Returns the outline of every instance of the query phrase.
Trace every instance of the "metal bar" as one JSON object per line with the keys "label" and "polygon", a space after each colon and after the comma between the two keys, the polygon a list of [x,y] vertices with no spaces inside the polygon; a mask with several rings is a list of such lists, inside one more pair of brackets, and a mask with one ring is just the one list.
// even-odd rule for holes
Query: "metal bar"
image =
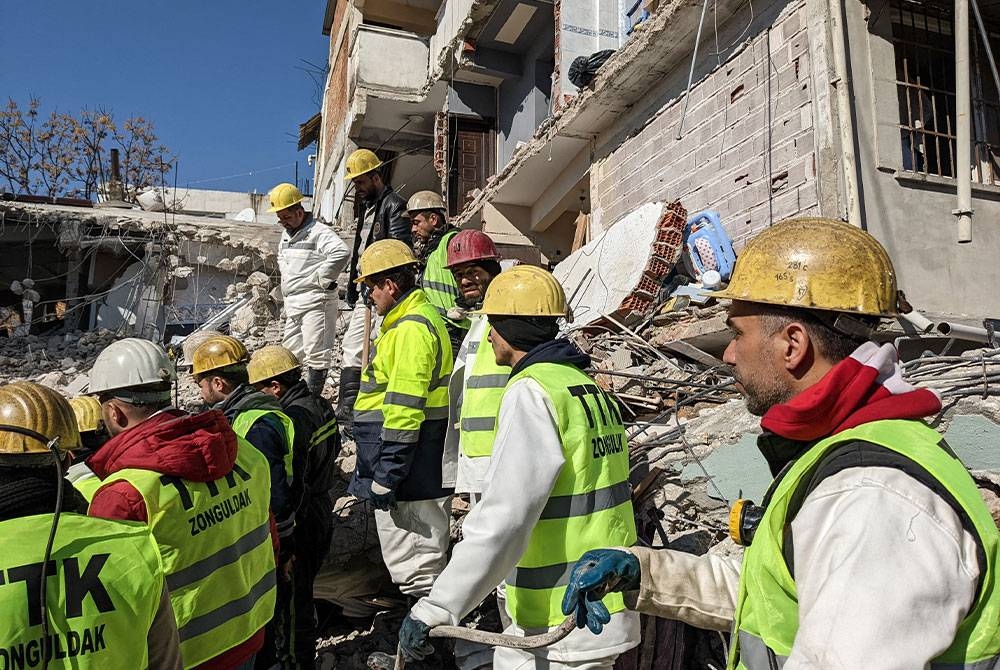
{"label": "metal bar", "polygon": [[957,207],[952,213],[958,217],[958,243],[968,243],[972,241],[971,160],[971,102],[969,24],[969,0],[955,0],[955,18],[954,22],[956,81],[956,154]]}

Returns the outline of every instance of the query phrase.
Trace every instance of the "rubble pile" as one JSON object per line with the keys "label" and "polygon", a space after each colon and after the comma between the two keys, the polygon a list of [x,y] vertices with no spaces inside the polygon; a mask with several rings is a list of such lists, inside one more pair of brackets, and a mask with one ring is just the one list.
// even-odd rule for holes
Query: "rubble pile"
{"label": "rubble pile", "polygon": [[118,338],[114,332],[104,329],[89,332],[76,330],[62,334],[40,335],[31,334],[12,338],[0,338],[0,384],[23,380],[37,382],[55,389],[69,396],[77,395],[86,383],[86,375],[97,356],[106,346]]}

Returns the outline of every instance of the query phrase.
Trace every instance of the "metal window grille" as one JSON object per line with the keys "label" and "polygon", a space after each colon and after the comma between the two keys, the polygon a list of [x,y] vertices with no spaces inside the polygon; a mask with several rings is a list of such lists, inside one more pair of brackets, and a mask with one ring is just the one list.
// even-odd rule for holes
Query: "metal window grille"
{"label": "metal window grille", "polygon": [[[892,41],[894,45],[903,171],[953,178],[956,174],[955,97],[955,63],[952,6],[948,3],[895,0],[891,5]],[[973,31],[971,46],[971,64],[973,158],[972,175],[975,181],[985,184],[1000,184],[1000,101],[978,33]],[[984,18],[991,36],[996,23],[988,13]],[[991,38],[991,45],[997,55],[996,43]]]}

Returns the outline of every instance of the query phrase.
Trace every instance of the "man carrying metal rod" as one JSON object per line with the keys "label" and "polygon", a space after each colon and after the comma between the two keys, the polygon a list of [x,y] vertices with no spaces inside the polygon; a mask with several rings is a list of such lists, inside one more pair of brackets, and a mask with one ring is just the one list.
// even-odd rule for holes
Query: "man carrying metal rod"
{"label": "man carrying metal rod", "polygon": [[942,410],[938,394],[903,380],[895,347],[870,341],[879,319],[897,314],[896,274],[887,253],[874,237],[856,227],[830,219],[793,219],[773,225],[754,238],[739,255],[729,287],[715,296],[732,300],[727,321],[734,335],[724,354],[751,413],[762,417],[758,447],[775,476],[760,506],[739,500],[730,518],[730,535],[746,548],[742,559],[639,548],[613,548],[590,551],[576,564],[566,589],[562,610],[597,633],[608,616],[596,598],[608,592],[624,592],[629,606],[643,612],[733,634],[728,667],[755,670],[934,668],[995,668],[1000,660],[1000,590],[996,586],[1000,534],[968,472],[939,434],[923,421]]}
{"label": "man carrying metal rod", "polygon": [[346,436],[351,436],[354,402],[357,397],[363,363],[362,352],[373,331],[377,329],[377,319],[370,309],[360,300],[363,289],[358,283],[360,257],[370,244],[376,241],[388,239],[398,240],[409,246],[411,242],[410,222],[404,218],[407,203],[385,181],[381,171],[382,163],[375,153],[367,149],[358,149],[347,158],[345,180],[352,182],[357,197],[364,201],[364,214],[358,222],[351,256],[349,281],[346,291],[346,298],[351,314],[348,326],[342,338],[343,356],[336,415]]}
{"label": "man carrying metal rod", "polygon": [[[451,561],[427,596],[418,601],[404,621],[400,633],[401,652],[410,659],[424,659],[432,650],[428,642],[431,627],[457,624],[501,582],[506,581],[506,610],[513,622],[505,632],[523,636],[547,632],[565,621],[560,608],[564,581],[577,559],[587,551],[611,541],[622,547],[636,542],[625,431],[617,406],[583,371],[591,360],[569,341],[558,338],[559,320],[568,314],[564,291],[552,274],[533,266],[517,266],[498,275],[488,286],[481,311],[489,317],[489,338],[497,364],[513,367],[499,406],[496,435],[482,499],[463,522],[463,540],[454,547]],[[496,648],[493,659],[494,669],[533,668],[611,668],[619,654],[639,644],[639,616],[626,610],[621,595],[610,595],[603,603],[612,614],[601,635],[592,638],[580,630],[549,646],[532,650]]]}

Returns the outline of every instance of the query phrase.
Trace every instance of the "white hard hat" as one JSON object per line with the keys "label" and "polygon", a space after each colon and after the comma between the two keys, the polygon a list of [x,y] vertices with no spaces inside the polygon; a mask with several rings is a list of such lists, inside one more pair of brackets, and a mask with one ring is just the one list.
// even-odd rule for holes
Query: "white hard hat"
{"label": "white hard hat", "polygon": [[127,389],[132,392],[123,395],[133,396],[137,401],[148,400],[169,399],[169,390],[161,390],[142,393],[141,388],[156,385],[162,385],[175,379],[174,365],[163,348],[153,342],[139,338],[127,338],[114,342],[106,347],[97,358],[90,372],[89,394],[98,394]]}

